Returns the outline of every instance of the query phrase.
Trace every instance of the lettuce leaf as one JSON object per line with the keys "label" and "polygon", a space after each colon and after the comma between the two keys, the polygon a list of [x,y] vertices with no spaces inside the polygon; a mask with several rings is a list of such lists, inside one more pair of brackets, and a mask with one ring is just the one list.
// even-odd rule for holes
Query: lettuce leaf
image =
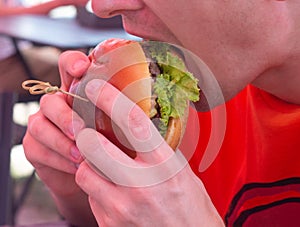
{"label": "lettuce leaf", "polygon": [[152,53],[152,58],[155,58],[160,68],[162,73],[156,77],[156,81],[154,84],[153,92],[157,97],[157,102],[160,108],[159,112],[160,112],[161,117],[159,125],[159,129],[160,133],[164,136],[166,132],[170,116],[175,118],[183,116],[187,107],[189,101],[195,102],[199,100],[199,93],[200,91],[197,85],[198,81],[192,74],[186,70],[185,65],[181,58],[176,55],[164,50],[159,52],[163,54]]}

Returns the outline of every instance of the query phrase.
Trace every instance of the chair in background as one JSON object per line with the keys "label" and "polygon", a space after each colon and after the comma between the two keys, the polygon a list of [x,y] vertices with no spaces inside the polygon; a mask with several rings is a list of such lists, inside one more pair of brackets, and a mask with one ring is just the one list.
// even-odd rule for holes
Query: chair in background
{"label": "chair in background", "polygon": [[0,93],[0,146],[1,150],[0,155],[0,159],[2,164],[0,166],[0,225],[6,224],[12,222],[12,208],[11,197],[12,183],[10,175],[10,154],[12,137],[13,133],[12,126],[11,121],[12,123],[12,117],[14,101],[15,98],[13,93]]}

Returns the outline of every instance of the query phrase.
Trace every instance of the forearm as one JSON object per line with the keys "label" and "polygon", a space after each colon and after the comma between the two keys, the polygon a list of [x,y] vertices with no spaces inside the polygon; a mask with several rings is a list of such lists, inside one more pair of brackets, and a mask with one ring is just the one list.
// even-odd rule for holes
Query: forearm
{"label": "forearm", "polygon": [[1,7],[0,10],[0,16],[16,15],[27,14],[47,14],[52,10],[58,7],[63,6],[70,5],[74,2],[70,0],[54,0],[44,3],[43,3],[29,7]]}
{"label": "forearm", "polygon": [[94,226],[98,226],[95,219],[88,202],[88,198],[86,194],[85,193],[81,191],[81,192],[68,196],[63,195],[63,196],[56,195],[52,194],[53,197],[59,211],[62,216],[71,224],[75,226],[82,227],[88,226],[92,227]]}

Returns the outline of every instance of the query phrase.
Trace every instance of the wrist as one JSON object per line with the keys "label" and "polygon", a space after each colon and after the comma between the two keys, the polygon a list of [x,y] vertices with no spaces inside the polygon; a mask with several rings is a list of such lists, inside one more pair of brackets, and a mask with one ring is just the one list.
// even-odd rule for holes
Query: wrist
{"label": "wrist", "polygon": [[59,212],[66,221],[71,224],[78,227],[83,226],[98,226],[94,216],[91,210],[88,200],[88,196],[82,191],[78,191],[77,193],[70,194],[66,196],[67,195],[62,195],[52,194],[54,200],[56,204],[57,208]]}
{"label": "wrist", "polygon": [[72,4],[72,1],[70,0],[55,0],[57,7],[62,6],[66,6]]}

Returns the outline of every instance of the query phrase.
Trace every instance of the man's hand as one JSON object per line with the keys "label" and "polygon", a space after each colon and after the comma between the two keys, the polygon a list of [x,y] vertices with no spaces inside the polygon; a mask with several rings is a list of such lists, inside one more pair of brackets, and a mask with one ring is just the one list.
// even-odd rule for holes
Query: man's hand
{"label": "man's hand", "polygon": [[[93,227],[94,219],[89,207],[86,194],[78,186],[75,181],[75,175],[78,165],[83,159],[74,141],[75,133],[84,127],[84,121],[66,104],[66,96],[62,94],[56,94],[43,96],[40,103],[40,110],[35,114],[30,117],[26,134],[23,141],[24,148],[27,159],[31,162],[40,178],[49,188],[62,214],[69,221],[79,226],[89,223]],[[63,89],[67,91],[74,77],[81,77],[90,64],[89,58],[80,52],[72,52],[66,52],[61,55],[59,63]]]}
{"label": "man's hand", "polygon": [[91,207],[99,225],[108,226],[126,226],[130,225],[139,226],[223,226],[222,221],[210,200],[202,183],[193,173],[180,152],[175,152],[166,144],[143,111],[110,84],[100,80],[92,80],[86,87],[87,96],[94,104],[108,115],[122,130],[131,144],[137,149],[137,156],[134,160],[129,157],[101,134],[92,129],[82,129],[76,138],[76,142],[80,151],[86,156],[86,161],[82,162],[76,174],[76,183],[88,194]]}

